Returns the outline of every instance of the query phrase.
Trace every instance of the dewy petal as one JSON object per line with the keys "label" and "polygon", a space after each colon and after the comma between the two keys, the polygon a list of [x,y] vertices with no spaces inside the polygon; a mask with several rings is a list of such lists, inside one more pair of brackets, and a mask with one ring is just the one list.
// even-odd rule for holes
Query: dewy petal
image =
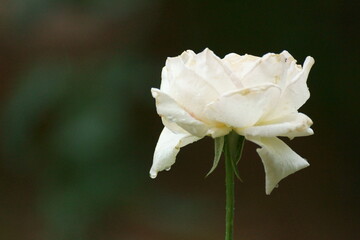
{"label": "dewy petal", "polygon": [[[173,99],[165,93],[158,89],[152,88],[151,91],[153,96],[156,100],[156,106],[158,114],[169,121],[175,123],[182,128],[193,135],[200,137],[206,136],[209,127],[202,122],[193,117],[192,115],[183,108]],[[170,128],[171,130],[171,126],[167,126]]]}
{"label": "dewy petal", "polygon": [[288,137],[291,139],[295,137],[312,135],[313,131],[310,127],[313,122],[309,117],[302,113],[294,113],[282,118],[276,120],[270,123],[263,123],[256,126],[249,127],[244,129],[237,129],[238,133],[245,136],[258,137],[270,137],[283,136]]}
{"label": "dewy petal", "polygon": [[277,102],[280,95],[280,89],[276,85],[268,84],[261,86],[246,88],[229,93],[222,96],[216,101],[208,105],[205,109],[206,117],[210,120],[226,124],[226,125],[237,128],[242,128],[254,125],[261,117],[271,109],[272,105]]}
{"label": "dewy petal", "polygon": [[176,156],[180,150],[180,148],[185,146],[198,140],[202,138],[194,136],[188,133],[174,133],[165,127],[161,133],[155,149],[152,167],[151,166],[150,173],[151,178],[156,178],[158,171],[169,170],[171,166],[175,163]]}
{"label": "dewy petal", "polygon": [[266,194],[270,194],[272,190],[276,187],[281,180],[291,174],[308,166],[310,166],[308,162],[296,153],[282,141],[275,137],[269,138],[251,137],[247,137],[247,139],[261,146],[262,148],[257,149],[257,151],[262,160],[264,166],[266,177]]}

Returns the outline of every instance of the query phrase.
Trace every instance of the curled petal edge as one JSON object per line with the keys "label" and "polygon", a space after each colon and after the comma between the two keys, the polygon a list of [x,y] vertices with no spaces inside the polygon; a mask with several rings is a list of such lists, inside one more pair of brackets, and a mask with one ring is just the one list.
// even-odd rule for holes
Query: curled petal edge
{"label": "curled petal edge", "polygon": [[270,137],[283,136],[288,138],[293,139],[294,137],[307,136],[314,134],[313,130],[310,127],[313,123],[311,119],[306,115],[302,113],[295,113],[286,116],[270,123],[265,123],[243,129],[235,129],[238,133],[245,136],[256,137]]}

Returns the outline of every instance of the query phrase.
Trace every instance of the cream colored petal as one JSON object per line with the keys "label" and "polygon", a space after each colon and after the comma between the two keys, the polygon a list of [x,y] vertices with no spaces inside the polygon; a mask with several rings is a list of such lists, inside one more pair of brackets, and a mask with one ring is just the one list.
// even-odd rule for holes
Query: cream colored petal
{"label": "cream colored petal", "polygon": [[273,105],[277,102],[280,95],[280,90],[277,86],[270,84],[238,90],[224,95],[214,102],[209,104],[205,109],[206,117],[211,120],[217,122],[222,123],[235,128],[242,128],[254,125],[266,113],[272,109]]}
{"label": "cream colored petal", "polygon": [[283,96],[284,102],[289,101],[290,101],[293,107],[297,110],[309,99],[310,95],[310,93],[307,84],[307,79],[311,68],[315,62],[313,58],[311,57],[307,57],[304,63],[304,65],[302,71],[296,76],[291,80],[284,91]]}
{"label": "cream colored petal", "polygon": [[314,59],[311,57],[307,57],[304,64],[304,67],[302,68],[298,65],[292,67],[295,68],[300,69],[296,75],[292,76],[292,78],[288,77],[289,78],[286,84],[283,88],[282,95],[277,106],[273,110],[272,112],[267,115],[265,119],[269,121],[281,117],[294,113],[309,99],[310,93],[307,84],[307,80],[309,72],[311,68],[314,63]]}
{"label": "cream colored petal", "polygon": [[250,71],[257,63],[261,58],[256,56],[246,54],[244,55],[239,55],[235,53],[231,53],[227,55],[223,58],[223,62],[233,71],[238,73],[240,77],[242,77]]}
{"label": "cream colored petal", "polygon": [[281,86],[282,88],[286,86],[286,84],[287,84],[292,81],[292,79],[302,71],[302,69],[301,65],[298,65],[296,60],[294,58],[289,52],[285,51],[284,51],[280,54],[286,63],[284,68],[284,72],[282,76],[282,77],[285,81],[281,83],[283,83],[285,84]]}
{"label": "cream colored petal", "polygon": [[282,179],[310,165],[308,162],[296,153],[282,141],[275,137],[269,138],[251,137],[247,137],[247,139],[261,146],[262,148],[257,149],[257,151],[262,160],[264,166],[266,177],[266,194],[269,195]]}
{"label": "cream colored petal", "polygon": [[[153,96],[156,100],[156,104],[157,112],[160,116],[166,119],[170,122],[174,122],[175,123],[182,128],[193,135],[200,137],[206,136],[209,127],[202,122],[198,120],[194,117],[182,107],[173,99],[165,93],[158,89],[152,88],[151,91]],[[176,128],[172,131],[176,132]],[[167,126],[171,129],[170,125]]]}
{"label": "cream colored petal", "polygon": [[[161,88],[160,90],[166,93],[180,105],[186,107],[187,111],[192,114],[196,115],[198,119],[205,120],[203,114],[203,110],[206,104],[213,101],[219,97],[218,91],[210,84],[205,79],[198,75],[194,69],[190,69],[183,61],[181,57],[167,58],[165,69],[166,73],[162,74],[166,77],[168,83],[164,86],[165,91]],[[192,57],[188,56],[190,58]]]}
{"label": "cream colored petal", "polygon": [[260,123],[256,126],[249,127],[244,129],[237,129],[238,133],[242,135],[254,137],[270,137],[283,136],[291,138],[291,139],[295,137],[313,135],[313,130],[309,127],[312,125],[312,121],[309,117],[304,114],[300,113],[294,113],[282,118],[276,120],[276,121],[265,123]]}
{"label": "cream colored petal", "polygon": [[176,157],[181,148],[200,139],[202,139],[188,133],[176,134],[171,131],[165,127],[161,133],[155,149],[152,166],[150,170],[150,174],[151,178],[155,178],[159,172],[165,170],[169,170],[171,166],[175,163]]}
{"label": "cream colored petal", "polygon": [[165,67],[162,68],[161,77],[161,83],[160,87],[161,91],[165,92],[166,93],[170,91],[170,85],[167,68]]}
{"label": "cream colored petal", "polygon": [[196,56],[196,67],[192,68],[196,73],[198,75],[203,79],[216,90],[220,95],[233,90],[237,88],[233,82],[230,77],[232,73],[231,68],[230,70],[219,57],[214,54],[215,53],[207,48]]}
{"label": "cream colored petal", "polygon": [[231,78],[234,83],[237,87],[238,88],[243,88],[245,87],[241,81],[245,75],[251,71],[258,63],[261,59],[262,58],[251,55],[246,54],[244,55],[240,55],[233,53],[231,53],[227,55],[222,60],[227,67],[232,71]]}
{"label": "cream colored petal", "polygon": [[215,138],[227,135],[229,133],[232,131],[232,128],[222,124],[217,126],[213,126],[208,130],[207,135],[208,136],[212,136],[210,137]]}
{"label": "cream colored petal", "polygon": [[[232,128],[228,127],[224,125],[220,125],[216,126],[209,126],[209,128],[207,131],[206,136],[210,136],[213,138],[215,138],[227,135],[231,130],[232,132]],[[169,121],[167,118],[163,117],[162,116],[162,121],[165,127],[166,127],[175,133],[189,133],[186,131],[177,124],[177,123]]]}
{"label": "cream colored petal", "polygon": [[252,68],[248,69],[248,73],[242,73],[243,75],[241,79],[242,84],[246,87],[250,87],[256,85],[267,83],[271,83],[276,84],[280,86],[283,85],[286,80],[284,77],[284,73],[287,71],[289,63],[285,55],[283,54],[277,54],[269,53],[260,58],[253,65],[252,63]]}
{"label": "cream colored petal", "polygon": [[176,123],[169,120],[165,117],[161,117],[161,118],[163,125],[174,133],[179,134],[183,134],[188,133],[187,131],[182,128]]}

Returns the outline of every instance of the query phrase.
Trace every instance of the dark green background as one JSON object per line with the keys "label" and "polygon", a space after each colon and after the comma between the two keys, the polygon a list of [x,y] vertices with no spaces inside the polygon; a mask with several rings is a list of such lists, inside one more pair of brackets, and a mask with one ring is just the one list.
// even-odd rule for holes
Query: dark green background
{"label": "dark green background", "polygon": [[224,177],[222,164],[208,179],[203,178],[213,163],[213,141],[209,138],[183,148],[172,171],[161,173],[155,181],[148,177],[153,151],[162,126],[150,93],[150,87],[159,87],[161,70],[167,56],[176,56],[188,48],[198,52],[208,47],[221,57],[230,52],[258,55],[287,50],[302,64],[306,56],[311,55],[316,61],[308,80],[312,98],[300,109],[314,120],[315,136],[299,138],[287,143],[299,154],[310,161],[310,167],[284,180],[270,196],[265,195],[264,172],[254,144],[247,143],[239,168],[244,183],[237,182],[235,239],[314,240],[356,239],[359,229],[359,108],[359,1],[222,1],[98,0],[12,0],[0,2],[0,138],[1,150],[0,173],[0,239],[9,240],[119,240],[207,240],[224,239]]}

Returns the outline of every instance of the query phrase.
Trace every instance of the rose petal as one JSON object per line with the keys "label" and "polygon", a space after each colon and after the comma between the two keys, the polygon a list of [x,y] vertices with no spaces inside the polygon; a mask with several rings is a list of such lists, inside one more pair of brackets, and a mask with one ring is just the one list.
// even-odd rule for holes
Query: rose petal
{"label": "rose petal", "polygon": [[175,162],[176,156],[180,150],[180,148],[185,146],[198,140],[202,138],[194,136],[188,133],[180,133],[176,134],[171,131],[165,127],[161,133],[155,149],[152,167],[151,166],[150,172],[150,176],[154,179],[159,171],[168,170]]}
{"label": "rose petal", "polygon": [[235,76],[232,79],[237,88],[243,88],[245,87],[241,81],[243,77],[253,69],[258,63],[261,59],[262,58],[251,55],[246,54],[244,55],[239,55],[234,53],[230,53],[223,58],[224,63],[232,72],[231,76]]}
{"label": "rose petal", "polygon": [[254,126],[243,129],[237,129],[237,132],[241,135],[255,137],[253,136],[264,137],[270,137],[283,136],[291,138],[291,139],[295,137],[313,135],[313,130],[309,127],[312,125],[312,121],[309,117],[302,113],[295,113],[279,119],[275,121],[268,123],[258,123],[258,126]]}
{"label": "rose petal", "polygon": [[205,108],[206,116],[209,120],[220,122],[232,127],[241,128],[254,125],[262,116],[270,110],[273,105],[277,102],[280,95],[280,90],[277,86],[270,84],[233,91],[223,96],[216,101],[210,104]]}
{"label": "rose petal", "polygon": [[[200,118],[204,120],[203,112],[204,106],[208,103],[213,101],[219,97],[218,91],[210,84],[193,70],[188,68],[184,63],[181,57],[176,57],[172,58],[168,58],[166,62],[166,66],[164,70],[163,76],[166,76],[167,82],[164,86],[165,91],[161,88],[160,90],[169,95],[173,99],[181,106],[186,106],[187,111],[195,115],[198,119]],[[192,56],[188,56],[189,58]]]}
{"label": "rose petal", "polygon": [[[213,138],[215,138],[227,135],[232,129],[222,124],[218,124],[217,126],[208,126],[209,128],[207,131],[206,136],[210,136]],[[164,126],[165,126],[173,132],[176,133],[188,133],[185,129],[181,128],[177,123],[169,121],[167,118],[163,117],[162,116],[162,121]]]}
{"label": "rose petal", "polygon": [[203,79],[209,83],[220,95],[233,90],[237,88],[229,76],[233,73],[224,63],[219,57],[214,54],[215,53],[207,48],[205,50],[197,55],[196,62],[196,66],[191,68]]}
{"label": "rose petal", "polygon": [[161,73],[161,83],[160,87],[161,91],[165,92],[166,93],[170,92],[171,91],[170,88],[170,84],[168,75],[168,71],[166,67],[163,67]]}
{"label": "rose petal", "polygon": [[[153,96],[156,100],[157,113],[161,116],[166,119],[170,122],[175,122],[179,126],[185,130],[193,135],[200,137],[204,137],[209,129],[209,127],[202,122],[193,117],[192,115],[183,108],[173,99],[165,93],[158,89],[152,88],[151,91]],[[167,127],[172,128],[169,124]],[[177,131],[174,129],[175,133]]]}
{"label": "rose petal", "polygon": [[282,53],[283,54],[277,54],[269,53],[258,59],[255,64],[253,64],[251,69],[248,69],[248,72],[241,75],[243,75],[241,79],[242,84],[246,87],[250,87],[256,85],[267,83],[271,83],[276,84],[280,86],[283,85],[286,80],[283,76],[287,70],[290,63],[287,60],[287,55]]}
{"label": "rose petal", "polygon": [[271,192],[277,185],[282,179],[295,172],[309,166],[309,163],[290,148],[282,141],[275,137],[269,138],[251,137],[247,137],[247,139],[261,146],[263,148],[258,148],[257,151],[262,160],[264,166],[266,177],[266,194],[270,194]]}
{"label": "rose petal", "polygon": [[[280,98],[279,103],[267,117],[265,118],[269,121],[295,112],[310,98],[310,93],[306,83],[307,81],[308,75],[311,68],[314,63],[314,59],[311,57],[307,57],[304,64],[304,67],[302,68],[294,63],[291,67],[296,68],[299,70],[297,74],[288,80],[287,84],[283,88],[282,95]],[[295,73],[295,70],[291,72]]]}
{"label": "rose petal", "polygon": [[296,110],[297,110],[309,99],[310,95],[310,93],[307,85],[307,81],[308,75],[311,69],[311,68],[315,62],[313,58],[311,57],[307,57],[304,63],[303,69],[302,70],[288,85],[285,89],[283,95],[283,99],[286,99],[290,101]]}

